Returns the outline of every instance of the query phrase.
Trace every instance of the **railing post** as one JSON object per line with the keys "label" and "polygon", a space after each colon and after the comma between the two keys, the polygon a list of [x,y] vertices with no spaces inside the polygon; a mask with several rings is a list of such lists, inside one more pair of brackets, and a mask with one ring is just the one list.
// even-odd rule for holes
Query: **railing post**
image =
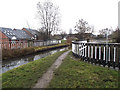
{"label": "railing post", "polygon": [[93,60],[93,46],[91,44],[91,57]]}
{"label": "railing post", "polygon": [[95,46],[95,58],[97,61],[97,46]]}
{"label": "railing post", "polygon": [[89,58],[90,46],[88,46],[88,58]]}
{"label": "railing post", "polygon": [[103,58],[102,63],[105,68],[107,57],[107,48],[104,43],[103,48]]}
{"label": "railing post", "polygon": [[75,43],[75,54],[77,54],[77,45]]}
{"label": "railing post", "polygon": [[116,63],[116,46],[114,44],[114,59],[113,66],[115,69]]}
{"label": "railing post", "polygon": [[99,45],[99,66],[101,63],[101,45]]}
{"label": "railing post", "polygon": [[88,43],[86,43],[86,61],[88,61]]}
{"label": "railing post", "polygon": [[77,54],[79,57],[79,44],[75,44],[77,45]]}
{"label": "railing post", "polygon": [[105,55],[106,49],[105,51],[106,48],[104,44],[104,54],[103,59],[105,62],[106,54]]}
{"label": "railing post", "polygon": [[114,63],[116,60],[116,47],[114,45]]}
{"label": "railing post", "polygon": [[87,56],[87,45],[85,43],[85,59]]}
{"label": "railing post", "polygon": [[78,56],[78,44],[76,44],[77,49],[76,53]]}
{"label": "railing post", "polygon": [[83,42],[83,58],[85,55],[85,44]]}
{"label": "railing post", "polygon": [[88,62],[90,62],[90,47],[91,47],[89,43],[88,45]]}
{"label": "railing post", "polygon": [[79,50],[80,58],[82,56],[81,47],[81,42],[79,46]]}
{"label": "railing post", "polygon": [[111,53],[110,46],[109,44],[108,46],[108,52],[109,50],[108,55],[108,67],[110,67],[110,62],[111,64],[110,60],[111,56],[110,51]]}
{"label": "railing post", "polygon": [[118,46],[118,67],[120,71],[120,46]]}
{"label": "railing post", "polygon": [[83,54],[82,49],[82,42],[81,45],[81,50],[80,48],[81,54],[81,58]]}

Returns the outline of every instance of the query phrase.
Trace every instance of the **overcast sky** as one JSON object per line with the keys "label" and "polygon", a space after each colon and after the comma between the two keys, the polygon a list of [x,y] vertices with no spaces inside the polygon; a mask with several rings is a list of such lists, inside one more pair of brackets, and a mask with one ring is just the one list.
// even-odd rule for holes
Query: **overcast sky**
{"label": "overcast sky", "polygon": [[[74,27],[77,21],[82,18],[83,19],[89,23],[90,25],[94,25],[96,34],[100,29],[106,28],[110,28],[111,26],[114,30],[117,27],[118,23],[118,1],[120,0],[52,0],[52,2],[59,6],[61,15],[61,26],[62,30],[66,31],[68,33],[70,28],[74,30]],[[38,21],[36,18],[36,14],[37,10],[36,5],[39,1],[45,1],[43,0],[0,0],[0,27],[4,27],[22,29],[23,27],[27,27],[28,29],[27,21],[30,27],[30,28],[37,29],[39,25],[38,26]]]}

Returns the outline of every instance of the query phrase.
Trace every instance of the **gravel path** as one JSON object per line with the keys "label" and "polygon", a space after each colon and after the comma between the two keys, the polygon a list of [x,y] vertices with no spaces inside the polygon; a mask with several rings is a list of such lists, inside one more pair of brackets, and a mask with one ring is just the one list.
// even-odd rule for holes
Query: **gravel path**
{"label": "gravel path", "polygon": [[46,73],[44,73],[42,77],[41,77],[33,88],[48,88],[46,87],[50,84],[49,83],[53,77],[54,73],[53,75],[54,70],[58,68],[61,64],[63,60],[67,55],[70,51],[70,50],[64,53],[60,56],[58,58],[52,65],[48,70]]}

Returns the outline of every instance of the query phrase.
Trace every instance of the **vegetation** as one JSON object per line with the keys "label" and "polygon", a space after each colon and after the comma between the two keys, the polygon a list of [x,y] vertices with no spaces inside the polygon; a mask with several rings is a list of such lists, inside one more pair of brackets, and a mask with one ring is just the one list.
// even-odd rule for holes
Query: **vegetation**
{"label": "vegetation", "polygon": [[62,42],[63,44],[66,43],[66,40],[61,40],[61,44]]}
{"label": "vegetation", "polygon": [[96,39],[99,39],[106,40],[106,39],[108,35],[108,39],[110,43],[120,43],[120,29],[118,28],[117,27],[115,31],[113,31],[112,27],[111,29],[105,28],[106,29],[99,30],[99,35],[97,35]]}
{"label": "vegetation", "polygon": [[29,88],[33,86],[42,75],[42,74],[46,72],[47,70],[60,55],[64,52],[66,51],[61,51],[46,57],[35,61],[33,61],[27,64],[25,64],[19,67],[13,69],[9,71],[6,71],[8,72],[2,74],[2,87],[5,88]]}
{"label": "vegetation", "polygon": [[2,60],[4,60],[17,57],[24,56],[29,54],[34,53],[34,48],[32,47],[27,47],[29,48],[16,49],[2,49]]}
{"label": "vegetation", "polygon": [[2,52],[2,59],[4,60],[17,57],[24,56],[30,54],[32,54],[39,51],[40,53],[40,51],[44,51],[47,50],[61,47],[67,46],[70,44],[57,44],[59,45],[47,46],[34,47],[30,47],[21,49],[11,49],[13,50],[9,49],[3,49]]}
{"label": "vegetation", "polygon": [[35,49],[35,52],[48,50],[57,48],[62,47],[68,46],[70,44],[59,44],[57,45],[49,46],[37,47],[33,48]]}
{"label": "vegetation", "polygon": [[111,35],[111,39],[112,37],[113,42],[120,43],[120,29],[119,28],[115,30],[117,31],[114,31]]}
{"label": "vegetation", "polygon": [[67,35],[68,34],[64,31],[63,30],[60,34],[62,39],[64,39]]}
{"label": "vegetation", "polygon": [[37,14],[38,20],[39,20],[41,24],[41,29],[39,30],[46,33],[46,37],[45,37],[47,40],[50,39],[51,33],[54,33],[60,30],[59,28],[60,18],[59,11],[59,7],[55,5],[53,5],[55,4],[50,1],[46,1],[42,2],[41,1],[37,3]]}
{"label": "vegetation", "polygon": [[108,34],[109,35],[114,31],[112,29],[104,28],[106,29],[99,30],[100,35],[104,37],[105,38],[106,38]]}
{"label": "vegetation", "polygon": [[[90,26],[86,20],[85,22],[82,18],[80,21],[79,19],[75,26],[75,31],[80,35],[76,37],[80,40],[84,40],[86,36],[85,37],[85,33],[93,33],[94,29],[94,26]],[[90,38],[89,36],[88,38]]]}
{"label": "vegetation", "polygon": [[49,85],[49,88],[118,88],[118,72],[114,70],[99,66],[97,66],[90,64],[84,62],[80,60],[72,60],[74,59],[70,57],[72,57],[72,53],[70,53],[64,60],[62,64],[54,73],[55,75]]}

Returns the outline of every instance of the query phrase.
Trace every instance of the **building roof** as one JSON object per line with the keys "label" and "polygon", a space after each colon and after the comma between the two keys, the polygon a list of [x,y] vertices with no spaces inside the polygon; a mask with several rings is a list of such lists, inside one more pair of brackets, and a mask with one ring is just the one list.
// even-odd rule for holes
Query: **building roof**
{"label": "building roof", "polygon": [[32,38],[24,31],[19,29],[13,29],[13,33],[15,33],[15,35],[16,35],[18,39],[27,39],[28,40]]}
{"label": "building roof", "polygon": [[14,31],[10,28],[8,28],[0,27],[0,31],[6,35],[9,39],[13,39],[11,38],[16,37],[15,33],[12,32]]}
{"label": "building roof", "polygon": [[39,32],[38,31],[34,29],[24,28],[25,29],[30,32],[33,36],[35,35],[39,35]]}
{"label": "building roof", "polygon": [[18,29],[14,29],[8,28],[0,27],[0,31],[6,35],[10,40],[18,40],[25,39],[30,40],[31,38],[25,31]]}

